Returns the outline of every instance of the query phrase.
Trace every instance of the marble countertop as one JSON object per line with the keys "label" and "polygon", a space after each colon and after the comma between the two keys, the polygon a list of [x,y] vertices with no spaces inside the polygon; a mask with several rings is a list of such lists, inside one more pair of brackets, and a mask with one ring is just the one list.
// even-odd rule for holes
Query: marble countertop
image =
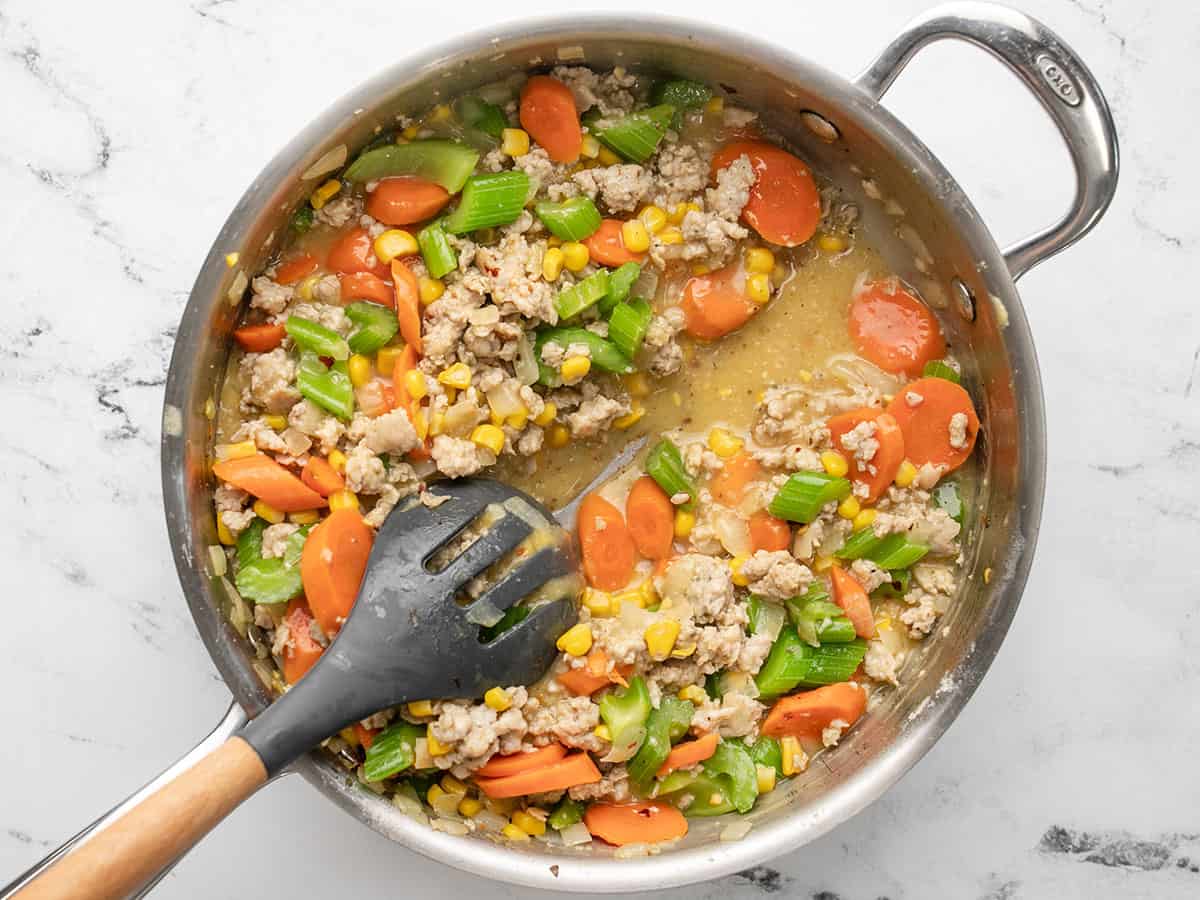
{"label": "marble countertop", "polygon": [[[0,247],[0,509],[0,584],[7,616],[0,642],[0,881],[26,866],[189,748],[224,711],[229,696],[198,640],[177,584],[164,529],[157,472],[161,391],[174,330],[197,268],[227,212],[266,160],[324,105],[396,58],[471,25],[564,8],[561,2],[427,4],[418,18],[395,3],[211,0],[107,4],[0,1]],[[1196,715],[1200,660],[1196,596],[1185,566],[1200,541],[1200,346],[1198,182],[1199,119],[1180,108],[1200,76],[1200,15],[1187,4],[1125,0],[1025,0],[1021,5],[1068,38],[1105,86],[1122,136],[1123,174],[1115,205],[1092,235],[1021,282],[1040,353],[1050,422],[1047,500],[1034,573],[1008,639],[973,701],[938,745],[880,802],[820,840],[753,871],[669,896],[876,898],[1194,897],[1200,894],[1200,720]],[[379,896],[397,883],[408,897],[515,896],[518,890],[458,873],[395,846],[353,821],[293,777],[255,796],[167,877],[156,897]],[[1072,184],[1065,153],[1035,103],[995,63],[968,47],[938,45],[920,56],[886,99],[958,176],[1003,244],[1048,221],[1066,207]],[[776,42],[851,75],[925,2],[910,0],[825,4],[732,5],[696,0],[661,0],[656,9],[747,29],[763,27]]]}

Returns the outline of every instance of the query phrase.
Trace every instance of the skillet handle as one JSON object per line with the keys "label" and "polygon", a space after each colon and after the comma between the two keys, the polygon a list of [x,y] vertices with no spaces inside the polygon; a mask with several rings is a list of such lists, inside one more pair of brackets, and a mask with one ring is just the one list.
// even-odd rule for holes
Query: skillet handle
{"label": "skillet handle", "polygon": [[1070,209],[1059,221],[1005,249],[1004,258],[1014,281],[1040,262],[1074,243],[1091,229],[1109,206],[1116,188],[1119,164],[1115,125],[1104,96],[1089,69],[1055,33],[1038,21],[1006,6],[979,2],[956,2],[938,6],[912,20],[855,81],[857,86],[878,101],[911,59],[927,44],[944,39],[960,39],[988,51],[1018,75],[1051,117],[1066,144],[1076,173],[1076,193]]}
{"label": "skillet handle", "polygon": [[[253,753],[241,753],[236,745],[229,751],[231,736],[246,723],[247,717],[238,704],[234,702],[214,730],[181,759],[130,797],[68,840],[0,890],[0,899],[54,896],[86,896],[143,897],[164,877],[195,841],[160,849],[155,859],[143,858],[140,870],[121,868],[119,874],[125,879],[118,886],[115,872],[105,885],[99,883],[97,861],[114,862],[111,852],[105,852],[125,829],[126,838],[131,820],[124,817],[135,811],[142,816],[148,808],[141,805],[153,797],[162,811],[163,789],[187,784],[179,777],[186,773],[212,777],[217,764],[224,762],[223,770],[243,773],[232,785],[250,793],[262,783],[254,777],[254,763],[261,764]],[[88,876],[80,880],[70,873],[82,862]],[[200,823],[198,819],[177,824],[183,828],[193,828]],[[215,820],[194,837],[197,841]],[[71,876],[67,881],[61,880],[64,873]]]}

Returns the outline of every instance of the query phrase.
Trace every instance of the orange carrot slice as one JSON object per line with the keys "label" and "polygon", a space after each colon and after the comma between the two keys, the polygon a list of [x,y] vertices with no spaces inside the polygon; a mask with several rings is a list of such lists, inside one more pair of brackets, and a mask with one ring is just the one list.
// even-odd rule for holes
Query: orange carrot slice
{"label": "orange carrot slice", "polygon": [[866,709],[867,695],[863,688],[849,682],[841,682],[782,698],[775,703],[763,724],[762,733],[768,736],[777,738],[787,736],[819,740],[823,730],[836,720],[841,720],[853,725]]}
{"label": "orange carrot slice", "polygon": [[647,253],[639,253],[628,250],[624,244],[622,227],[624,221],[616,219],[604,219],[599,229],[583,241],[588,248],[591,259],[599,264],[610,267],[616,267],[629,262],[644,262]]}
{"label": "orange carrot slice", "polygon": [[296,476],[265,454],[258,453],[253,456],[225,460],[214,463],[213,470],[216,477],[249,493],[282,512],[294,512],[319,508],[325,506],[325,500]]}
{"label": "orange carrot slice", "polygon": [[711,732],[696,739],[678,744],[671,749],[666,759],[655,775],[661,779],[671,772],[697,764],[711,757],[715,752],[720,739],[716,732]]}
{"label": "orange carrot slice", "polygon": [[363,726],[360,722],[353,725],[355,734],[359,741],[365,749],[369,749],[373,743],[380,730],[375,728],[370,728]]}
{"label": "orange carrot slice", "polygon": [[632,576],[637,554],[632,538],[620,511],[597,493],[591,493],[584,498],[578,510],[577,520],[584,574],[590,585],[600,590],[611,591],[624,587]]}
{"label": "orange carrot slice", "polygon": [[747,486],[761,475],[762,469],[756,459],[748,451],[742,451],[725,461],[723,466],[711,478],[709,486],[713,499],[725,506],[733,507],[742,502]]}
{"label": "orange carrot slice", "polygon": [[235,330],[233,334],[235,339],[242,348],[249,352],[267,352],[274,349],[280,345],[286,333],[285,325],[259,324],[241,327]]}
{"label": "orange carrot slice", "polygon": [[391,271],[394,287],[395,303],[401,335],[406,344],[414,348],[414,352],[419,356],[423,355],[423,346],[421,334],[421,317],[419,299],[419,283],[414,273],[403,261],[398,259],[391,262]]}
{"label": "orange carrot slice", "polygon": [[757,177],[740,217],[767,241],[787,247],[797,246],[809,240],[815,232],[820,219],[820,198],[811,171],[802,160],[782,149],[764,141],[736,141],[723,147],[714,155],[711,172],[714,179],[719,171],[745,154],[749,159]]}
{"label": "orange carrot slice", "polygon": [[753,316],[757,306],[744,295],[745,274],[737,263],[708,274],[691,277],[685,285],[681,307],[684,313],[685,331],[694,337],[705,340],[714,340],[740,328]]}
{"label": "orange carrot slice", "polygon": [[310,627],[313,618],[303,598],[294,598],[288,605],[284,620],[288,628],[288,642],[284,649],[282,666],[284,677],[288,684],[295,684],[316,662],[324,650],[311,634]]}
{"label": "orange carrot slice", "polygon": [[415,176],[385,177],[367,197],[366,212],[375,219],[387,225],[405,225],[424,221],[436,215],[449,201],[450,195],[441,185]]}
{"label": "orange carrot slice", "polygon": [[339,276],[341,304],[345,305],[356,300],[365,300],[389,307],[393,307],[395,303],[394,293],[391,285],[370,272],[355,272],[343,274]]}
{"label": "orange carrot slice", "polygon": [[[945,379],[932,377],[919,379],[905,386],[888,407],[888,411],[895,419],[904,437],[905,452],[909,461],[919,466],[927,463],[944,466],[949,472],[962,465],[971,454],[980,428],[980,423],[969,394],[959,385]],[[961,439],[957,447],[952,444],[952,424],[956,415],[963,415]],[[909,393],[921,400],[914,406],[909,403]]]}
{"label": "orange carrot slice", "polygon": [[[866,485],[869,491],[866,501],[873,504],[893,482],[906,453],[906,442],[902,431],[894,417],[888,412],[875,408],[864,407],[831,417],[827,423],[834,448],[850,457],[849,477]],[[879,445],[873,456],[864,462],[865,468],[859,468],[859,461],[842,446],[841,438],[863,422],[875,423],[873,438]]]}
{"label": "orange carrot slice", "polygon": [[637,551],[647,559],[657,560],[670,555],[674,538],[674,507],[664,490],[650,476],[642,476],[633,484],[626,503],[626,522]]}
{"label": "orange carrot slice", "polygon": [[607,655],[603,650],[595,649],[588,654],[586,665],[582,667],[569,669],[557,676],[556,680],[572,693],[578,696],[589,695],[612,684],[625,685],[633,669],[632,664],[619,665],[609,669]]}
{"label": "orange carrot slice", "polygon": [[291,285],[311,274],[318,268],[318,260],[309,253],[300,253],[280,263],[276,270],[275,281],[283,285]]}
{"label": "orange carrot slice", "polygon": [[831,571],[834,602],[842,608],[853,625],[857,636],[868,639],[875,635],[876,628],[868,594],[855,577],[839,566],[832,566]]}
{"label": "orange carrot slice", "polygon": [[765,510],[760,510],[752,515],[749,522],[749,527],[751,539],[754,550],[776,551],[789,549],[792,539],[792,532],[788,522],[773,516]]}
{"label": "orange carrot slice", "polygon": [[389,268],[378,261],[374,254],[372,238],[365,228],[357,227],[348,231],[331,246],[326,264],[337,273],[370,272],[381,278],[387,277]]}
{"label": "orange carrot slice", "polygon": [[594,803],[584,813],[584,822],[591,834],[610,844],[618,846],[634,843],[657,843],[685,836],[688,830],[688,821],[679,810],[669,804],[650,801],[628,804]]}
{"label": "orange carrot slice", "polygon": [[493,778],[476,778],[476,785],[490,798],[499,799],[566,789],[581,784],[593,783],[600,780],[601,774],[588,754],[581,751],[567,756],[551,764],[508,776]]}
{"label": "orange carrot slice", "polygon": [[310,532],[302,550],[300,567],[302,581],[306,597],[315,617],[326,635],[333,638],[353,607],[365,571],[373,540],[373,533],[355,509],[340,509],[333,512]]}
{"label": "orange carrot slice", "polygon": [[566,754],[566,748],[558,743],[553,743],[535,750],[502,756],[498,755],[491,757],[486,764],[474,772],[477,777],[506,777],[533,769],[541,768],[561,760]]}
{"label": "orange carrot slice", "polygon": [[336,492],[345,489],[345,482],[343,478],[331,464],[326,459],[312,454],[301,473],[301,481],[323,497],[327,497]]}
{"label": "orange carrot slice", "polygon": [[929,308],[898,283],[897,278],[867,284],[853,299],[849,314],[849,331],[858,353],[886,371],[914,375],[920,372],[926,363],[944,356],[946,348],[939,323]]}
{"label": "orange carrot slice", "polygon": [[528,79],[522,88],[520,96],[519,119],[522,126],[537,143],[542,146],[553,161],[561,163],[572,163],[579,159],[582,143],[582,132],[573,94],[563,82],[546,75],[537,75]]}

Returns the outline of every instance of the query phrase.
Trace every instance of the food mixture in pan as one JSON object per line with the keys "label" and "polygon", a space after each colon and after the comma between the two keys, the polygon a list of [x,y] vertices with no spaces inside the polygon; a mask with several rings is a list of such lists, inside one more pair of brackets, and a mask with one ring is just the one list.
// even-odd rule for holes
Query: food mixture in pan
{"label": "food mixture in pan", "polygon": [[[559,660],[539,684],[496,687],[475,701],[429,699],[382,711],[326,743],[366,786],[443,831],[575,845],[598,839],[637,852],[683,836],[689,818],[747,811],[785,779],[802,779],[814,756],[844,741],[877,692],[896,684],[907,654],[936,628],[960,581],[961,475],[980,425],[934,314],[855,232],[859,210],[757,120],[698,82],[563,67],[483,89],[398,123],[312,192],[282,253],[249,284],[249,307],[217,412],[215,565],[226,577],[231,622],[254,643],[260,674],[280,692],[305,675],[349,614],[374,532],[397,504],[437,501],[425,488],[432,480],[490,473],[557,507],[571,499],[631,440],[647,442],[631,466],[582,499],[576,529],[586,581],[577,624],[558,639]],[[481,641],[494,637],[529,611],[524,604],[481,618]]]}

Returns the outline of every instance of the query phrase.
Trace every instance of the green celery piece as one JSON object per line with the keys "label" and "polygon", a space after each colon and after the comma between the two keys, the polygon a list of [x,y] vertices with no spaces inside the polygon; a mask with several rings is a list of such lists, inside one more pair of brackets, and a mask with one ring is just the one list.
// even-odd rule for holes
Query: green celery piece
{"label": "green celery piece", "polygon": [[957,483],[952,481],[939,484],[932,492],[935,503],[953,519],[961,525],[964,517],[964,509],[960,491]]}
{"label": "green celery piece", "polygon": [[284,603],[299,595],[303,589],[299,565],[300,554],[307,536],[307,529],[297,531],[288,537],[284,557],[266,559],[261,556],[262,535],[267,523],[260,518],[256,518],[238,537],[236,553],[238,565],[234,580],[237,589],[244,599],[266,605]]}
{"label": "green celery piece", "polygon": [[651,93],[651,102],[655,104],[671,104],[676,111],[673,121],[677,129],[682,123],[682,115],[684,111],[701,107],[709,101],[713,95],[712,89],[705,84],[687,79],[669,79],[655,84]]}
{"label": "green celery piece", "polygon": [[658,709],[652,710],[646,724],[646,736],[638,751],[626,766],[633,785],[643,794],[647,793],[658,770],[665,761],[670,751],[672,742],[686,733],[695,711],[693,703],[664,696]]}
{"label": "green celery piece", "polygon": [[415,761],[415,741],[425,736],[425,728],[405,722],[401,722],[390,726],[376,736],[370,747],[366,752],[364,766],[364,778],[369,781],[380,781],[411,767]]}
{"label": "green celery piece", "polygon": [[684,466],[679,448],[670,439],[662,438],[648,453],[645,464],[645,470],[670,497],[680,493],[687,493],[693,503],[697,496],[697,490]]}
{"label": "green celery piece", "polygon": [[262,536],[268,523],[264,520],[256,516],[238,537],[235,546],[235,558],[239,567],[247,565],[262,559]]}
{"label": "green celery piece", "polygon": [[670,774],[660,785],[658,797],[673,802],[688,818],[717,816],[731,812],[736,808],[730,797],[732,793],[729,776],[712,775],[705,771],[699,772],[680,770]]}
{"label": "green celery piece", "polygon": [[883,539],[876,536],[871,526],[867,526],[854,533],[844,542],[842,547],[833,554],[837,559],[850,560],[862,558],[869,558],[874,550],[882,543]]}
{"label": "green celery piece", "polygon": [[613,310],[609,319],[609,339],[628,359],[633,359],[642,347],[653,313],[649,303],[641,298],[636,298],[618,304]]}
{"label": "green celery piece", "polygon": [[903,597],[908,591],[911,581],[911,569],[901,569],[889,572],[890,580],[882,584],[873,592],[871,596],[886,597]]}
{"label": "green celery piece", "polygon": [[784,694],[799,686],[812,687],[846,681],[860,664],[866,651],[866,642],[860,639],[845,643],[825,644],[815,648],[803,641],[794,626],[784,626],[755,680],[761,696],[772,697]]}
{"label": "green celery piece", "polygon": [[711,699],[718,700],[721,698],[721,678],[724,673],[723,669],[705,676],[704,690]]}
{"label": "green celery piece", "polygon": [[607,292],[609,276],[607,270],[599,269],[582,280],[560,291],[555,300],[555,308],[560,319],[570,319],[592,306]]}
{"label": "green celery piece", "polygon": [[503,130],[509,125],[501,108],[475,95],[465,95],[454,101],[454,109],[465,126],[480,132],[498,141],[501,139]]}
{"label": "green celery piece", "polygon": [[762,734],[752,745],[748,745],[748,750],[751,758],[756,764],[773,768],[778,776],[783,776],[782,763],[782,754],[779,742],[774,738]]}
{"label": "green celery piece", "polygon": [[332,367],[327,368],[315,352],[305,351],[301,353],[297,377],[297,387],[302,396],[334,415],[348,421],[354,413],[354,389],[349,377],[347,363],[343,361],[335,362]]}
{"label": "green celery piece", "polygon": [[479,158],[479,152],[466,144],[444,139],[431,139],[384,146],[362,153],[345,171],[344,177],[350,181],[363,182],[375,181],[386,177],[406,175],[415,176],[437,183],[451,194],[460,191],[474,170]]}
{"label": "green celery piece", "polygon": [[441,278],[459,268],[457,255],[442,226],[442,219],[429,224],[418,233],[417,238],[423,260],[431,278]]}
{"label": "green celery piece", "polygon": [[929,552],[930,546],[911,541],[904,534],[892,534],[883,539],[878,546],[871,551],[868,558],[882,568],[890,570],[897,570],[909,568]]}
{"label": "green celery piece", "polygon": [[703,763],[704,771],[711,776],[726,776],[729,792],[729,799],[739,813],[746,813],[752,808],[758,796],[756,765],[747,748],[741,742],[731,741],[722,741],[717,747],[713,755]]}
{"label": "green celery piece", "polygon": [[788,606],[789,616],[799,635],[809,646],[819,646],[824,643],[844,643],[854,640],[856,633],[853,625],[838,605],[827,600],[811,599],[797,602],[789,601]]}
{"label": "green celery piece", "polygon": [[290,228],[295,235],[302,235],[310,230],[314,223],[315,215],[314,211],[311,206],[306,204],[296,211],[290,223]]}
{"label": "green celery piece", "polygon": [[634,112],[616,119],[596,119],[590,127],[596,138],[616,153],[630,161],[642,163],[656,152],[659,144],[674,121],[675,107],[669,104],[662,104]]}
{"label": "green celery piece", "polygon": [[926,363],[922,373],[923,377],[935,377],[950,381],[956,384],[961,384],[961,376],[956,370],[941,360],[933,360]]}
{"label": "green celery piece", "polygon": [[816,519],[823,507],[828,503],[845,499],[851,492],[851,485],[848,479],[835,477],[821,472],[800,471],[793,473],[775,495],[769,506],[769,512],[773,516],[806,525]]}
{"label": "green celery piece", "polygon": [[517,604],[508,608],[494,625],[481,627],[481,639],[484,643],[488,643],[526,618],[532,610],[531,606],[524,604]]}
{"label": "green celery piece", "polygon": [[510,224],[520,216],[530,192],[531,183],[527,174],[519,170],[507,171],[470,176],[464,185],[458,207],[443,220],[443,230],[453,234],[460,234],[481,229]]}
{"label": "green celery piece", "polygon": [[558,387],[561,383],[561,378],[557,370],[545,365],[541,358],[541,349],[547,342],[554,341],[565,349],[573,343],[585,344],[588,348],[593,367],[618,374],[628,374],[635,370],[630,361],[609,341],[584,328],[578,327],[555,327],[539,330],[535,340],[535,353],[539,368],[539,383],[551,387]]}
{"label": "green celery piece", "polygon": [[285,329],[287,334],[302,351],[310,351],[321,357],[329,357],[335,360],[347,360],[350,354],[348,342],[336,332],[317,322],[306,318],[292,315],[286,320]]}
{"label": "green celery piece", "polygon": [[358,354],[371,354],[387,344],[400,329],[395,311],[382,305],[363,301],[357,301],[345,307],[345,314],[357,327],[350,335],[347,342],[351,351]]}
{"label": "green celery piece", "polygon": [[569,796],[564,796],[548,816],[547,823],[551,828],[557,831],[561,831],[581,821],[583,817],[584,809],[583,805],[577,801],[572,800]]}
{"label": "green celery piece", "polygon": [[747,600],[747,611],[748,621],[746,631],[747,635],[756,633],[758,622],[758,616],[763,604],[767,601],[759,595],[751,593]]}
{"label": "green celery piece", "polygon": [[584,194],[561,202],[541,201],[536,204],[535,211],[539,219],[552,234],[565,241],[581,241],[596,232],[601,224],[602,218],[592,199]]}
{"label": "green celery piece", "polygon": [[607,317],[619,303],[625,301],[641,273],[641,265],[635,262],[626,262],[609,274],[608,291],[604,297],[600,300],[597,308],[602,315]]}
{"label": "green celery piece", "polygon": [[629,685],[622,689],[609,691],[600,699],[599,712],[602,720],[610,728],[612,748],[609,761],[624,761],[635,755],[646,735],[646,724],[652,709],[649,693],[641,675],[630,680]]}

